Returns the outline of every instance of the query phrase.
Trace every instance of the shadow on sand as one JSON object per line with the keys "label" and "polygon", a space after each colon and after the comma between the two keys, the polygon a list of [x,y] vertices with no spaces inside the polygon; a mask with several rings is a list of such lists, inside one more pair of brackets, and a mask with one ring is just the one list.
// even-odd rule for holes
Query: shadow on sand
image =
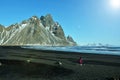
{"label": "shadow on sand", "polygon": [[0,77],[7,77],[9,74],[9,77],[13,77],[10,75],[14,75],[22,77],[41,78],[49,78],[58,77],[56,76],[60,77],[69,75],[73,73],[73,71],[59,66],[54,66],[45,64],[37,63],[33,63],[31,62],[29,63],[26,61],[10,60],[1,59],[0,61],[2,64],[0,67]]}
{"label": "shadow on sand", "polygon": [[120,63],[110,62],[101,61],[93,60],[84,60],[84,63],[87,64],[102,65],[109,66],[120,67]]}

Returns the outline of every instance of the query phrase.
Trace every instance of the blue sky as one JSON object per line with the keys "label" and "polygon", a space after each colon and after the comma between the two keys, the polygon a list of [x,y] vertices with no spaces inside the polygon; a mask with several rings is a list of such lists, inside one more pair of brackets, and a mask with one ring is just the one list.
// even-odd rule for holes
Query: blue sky
{"label": "blue sky", "polygon": [[86,44],[90,43],[90,44],[94,43],[98,43],[116,45],[120,45],[120,9],[114,9],[110,4],[110,0],[0,0],[0,24],[2,24],[5,26],[11,25],[11,24],[15,23],[20,22],[25,19],[27,19],[34,15],[37,15],[39,18],[41,15],[45,15],[49,13],[53,16],[54,20],[59,22],[62,26],[66,35],[71,35],[75,41],[79,44]]}

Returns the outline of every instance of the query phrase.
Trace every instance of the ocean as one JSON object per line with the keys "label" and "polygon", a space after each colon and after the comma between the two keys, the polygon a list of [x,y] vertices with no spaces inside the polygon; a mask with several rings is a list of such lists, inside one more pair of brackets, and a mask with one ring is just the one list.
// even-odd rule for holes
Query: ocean
{"label": "ocean", "polygon": [[33,49],[40,50],[52,50],[61,51],[74,52],[86,53],[95,54],[102,54],[115,55],[120,55],[120,47],[115,47],[111,46],[107,47],[109,46],[72,46],[62,47],[48,46],[24,46],[23,48]]}

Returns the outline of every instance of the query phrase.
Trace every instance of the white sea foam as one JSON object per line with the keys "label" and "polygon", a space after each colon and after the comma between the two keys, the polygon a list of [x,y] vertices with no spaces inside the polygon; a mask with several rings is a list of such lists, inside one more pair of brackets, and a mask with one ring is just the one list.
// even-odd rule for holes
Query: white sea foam
{"label": "white sea foam", "polygon": [[25,48],[33,49],[40,50],[51,50],[62,51],[73,52],[77,52],[82,53],[80,52],[85,53],[90,53],[99,54],[103,54],[116,55],[120,55],[120,47],[95,47],[81,46],[67,47],[58,47],[44,46],[25,46],[27,47],[22,47]]}

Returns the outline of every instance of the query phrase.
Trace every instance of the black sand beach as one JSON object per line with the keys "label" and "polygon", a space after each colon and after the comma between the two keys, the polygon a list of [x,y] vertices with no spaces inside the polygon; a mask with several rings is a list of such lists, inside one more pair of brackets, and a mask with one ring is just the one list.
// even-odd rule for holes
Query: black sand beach
{"label": "black sand beach", "polygon": [[[0,49],[0,80],[120,80],[120,56],[114,55],[93,54],[84,53],[68,52],[56,51],[44,50],[40,50],[24,49],[17,46],[13,47],[5,47],[1,46]],[[83,64],[81,67],[78,63],[79,57],[81,56],[83,60]],[[62,62],[62,65],[59,65],[55,63],[59,61]]]}

